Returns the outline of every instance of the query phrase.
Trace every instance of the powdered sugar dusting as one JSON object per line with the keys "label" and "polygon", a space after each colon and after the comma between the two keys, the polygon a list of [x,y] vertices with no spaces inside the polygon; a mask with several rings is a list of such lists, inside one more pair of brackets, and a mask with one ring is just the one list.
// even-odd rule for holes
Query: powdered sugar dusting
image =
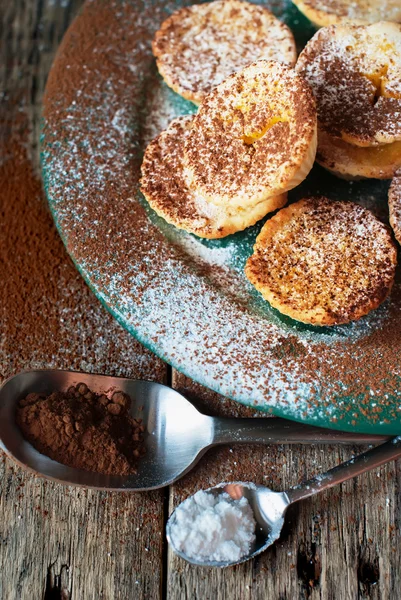
{"label": "powdered sugar dusting", "polygon": [[392,182],[389,192],[389,201],[390,223],[393,229],[395,236],[399,243],[401,243],[401,173],[397,173]]}
{"label": "powdered sugar dusting", "polygon": [[[401,374],[399,357],[401,286],[397,281],[390,298],[381,308],[352,325],[317,331],[286,319],[268,306],[245,279],[243,267],[252,250],[260,225],[224,240],[203,241],[182,233],[155,216],[140,197],[138,182],[146,131],[156,130],[174,115],[170,104],[146,104],[151,88],[162,98],[165,91],[157,76],[149,45],[155,29],[165,17],[164,5],[141,6],[95,1],[86,5],[66,40],[49,77],[45,100],[45,121],[42,145],[46,190],[53,213],[68,250],[87,281],[120,322],[140,340],[189,376],[226,395],[265,410],[273,409],[286,416],[312,421],[330,418],[334,426],[350,428],[361,419],[370,430],[390,417],[397,428],[399,416],[394,407],[400,406]],[[66,49],[72,41],[79,47],[79,35],[88,52],[75,52],[73,62]],[[370,390],[381,397],[381,404],[372,409]],[[108,23],[107,35],[96,35],[104,21]],[[343,189],[345,199],[353,197],[352,186]],[[322,194],[327,176],[320,182]]]}
{"label": "powdered sugar dusting", "polygon": [[320,125],[329,133],[340,137],[346,135],[348,141],[369,145],[388,143],[401,139],[401,25],[383,22],[368,26],[343,25],[324,28],[316,33],[299,57],[296,68],[306,79],[311,86],[316,97]]}
{"label": "powdered sugar dusting", "polygon": [[355,21],[358,20],[373,23],[383,20],[397,22],[401,22],[401,9],[398,0],[303,0],[304,4],[313,10],[320,11],[331,18],[335,17],[337,22]]}
{"label": "powdered sugar dusting", "polygon": [[246,272],[249,279],[270,303],[285,313],[305,322],[320,324],[348,323],[375,308],[387,297],[393,282],[397,260],[397,254],[389,230],[368,211],[357,204],[334,202],[325,198],[318,197],[300,201],[281,211],[266,223],[257,241],[255,252],[247,263]]}
{"label": "powdered sugar dusting", "polygon": [[218,206],[204,198],[203,194],[191,189],[188,183],[187,171],[184,165],[184,148],[193,124],[193,116],[185,116],[173,120],[166,129],[147,146],[141,168],[141,190],[152,208],[168,222],[179,228],[205,238],[216,239],[224,237],[253,225],[268,213],[286,204],[287,196],[283,194],[252,206],[246,211],[239,211],[228,206]]}
{"label": "powdered sugar dusting", "polygon": [[190,178],[190,187],[197,190],[214,204],[247,208],[295,186],[294,179],[299,170],[304,170],[308,173],[313,164],[315,153],[316,119],[315,103],[309,87],[292,69],[272,61],[258,61],[229,77],[206,97],[194,119],[192,127],[185,141],[185,162]]}
{"label": "powdered sugar dusting", "polygon": [[263,7],[250,3],[233,0],[218,0],[185,8],[175,13],[163,24],[161,29],[157,32],[153,46],[159,69],[169,85],[185,97],[199,104],[207,94],[230,75],[257,60],[274,60],[294,66],[296,59],[296,49],[293,36],[289,28]]}
{"label": "powdered sugar dusting", "polygon": [[163,82],[159,76],[152,77],[149,87],[146,90],[147,102],[143,117],[144,121],[142,133],[142,141],[144,149],[158,135],[163,131],[167,129],[170,123],[176,118],[186,114],[192,114],[196,112],[196,106],[192,103],[183,99],[175,93]]}

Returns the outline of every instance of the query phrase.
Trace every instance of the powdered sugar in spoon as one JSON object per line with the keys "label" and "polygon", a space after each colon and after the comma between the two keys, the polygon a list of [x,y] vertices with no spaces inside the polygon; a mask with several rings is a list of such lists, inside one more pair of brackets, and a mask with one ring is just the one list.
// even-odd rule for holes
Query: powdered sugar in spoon
{"label": "powdered sugar in spoon", "polygon": [[173,532],[177,525],[177,507],[168,520],[166,530],[168,541],[175,553],[192,564],[202,566],[227,567],[242,563],[258,555],[275,542],[280,536],[287,508],[295,502],[314,495],[391,461],[401,457],[401,435],[384,443],[337,466],[325,473],[317,476],[295,487],[282,492],[275,492],[266,487],[247,482],[224,483],[208,489],[207,492],[216,496],[223,494],[228,494],[232,500],[239,500],[244,497],[248,500],[256,522],[256,539],[251,546],[250,552],[239,560],[231,561],[216,561],[188,556],[179,546],[177,542],[178,536]]}

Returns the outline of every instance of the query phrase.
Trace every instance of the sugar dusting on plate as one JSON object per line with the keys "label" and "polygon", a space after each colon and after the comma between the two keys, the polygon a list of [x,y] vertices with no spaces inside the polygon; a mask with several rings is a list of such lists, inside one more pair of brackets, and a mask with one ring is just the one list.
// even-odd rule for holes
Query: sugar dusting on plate
{"label": "sugar dusting on plate", "polygon": [[[44,103],[43,170],[47,194],[56,223],[72,258],[91,287],[118,320],[147,346],[189,376],[215,390],[250,405],[309,422],[328,420],[340,428],[353,428],[360,422],[366,430],[391,421],[398,422],[401,409],[401,378],[399,357],[401,288],[399,279],[386,303],[361,321],[332,329],[318,329],[302,326],[278,314],[263,301],[247,282],[242,270],[261,225],[221,241],[202,241],[172,228],[151,212],[138,190],[139,171],[144,145],[175,116],[195,110],[193,106],[175,96],[157,77],[149,46],[153,33],[165,16],[167,7],[157,2],[136,7],[110,2],[105,6],[97,1],[88,3],[66,37],[50,76]],[[355,199],[364,187],[345,185],[344,198]],[[319,193],[324,193],[324,179],[319,180]],[[79,51],[84,38],[87,52]],[[381,399],[373,408],[372,397]],[[328,191],[333,188],[329,178]]]}

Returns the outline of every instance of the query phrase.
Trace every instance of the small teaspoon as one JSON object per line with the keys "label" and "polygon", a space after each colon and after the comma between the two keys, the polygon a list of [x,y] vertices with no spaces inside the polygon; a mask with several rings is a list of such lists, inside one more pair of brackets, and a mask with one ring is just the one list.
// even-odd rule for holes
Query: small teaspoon
{"label": "small teaspoon", "polygon": [[339,465],[326,472],[283,492],[275,492],[266,487],[247,482],[222,483],[205,491],[215,495],[226,493],[234,500],[239,500],[242,496],[247,499],[253,512],[256,523],[256,539],[248,554],[237,561],[224,561],[218,562],[205,559],[199,560],[187,555],[179,548],[175,546],[172,530],[176,521],[176,509],[169,518],[166,528],[167,540],[176,554],[190,563],[198,566],[219,567],[233,566],[251,559],[262,552],[274,543],[280,536],[284,521],[285,514],[288,507],[298,501],[314,495],[391,461],[401,457],[401,436],[398,436]]}

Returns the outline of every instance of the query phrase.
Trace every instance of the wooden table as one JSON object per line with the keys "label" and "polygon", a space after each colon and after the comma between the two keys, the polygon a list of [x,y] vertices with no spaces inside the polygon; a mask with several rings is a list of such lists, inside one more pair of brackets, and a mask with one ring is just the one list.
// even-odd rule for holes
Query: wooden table
{"label": "wooden table", "polygon": [[[2,455],[0,463],[0,600],[72,599],[77,600],[120,599],[293,600],[298,598],[336,600],[401,598],[400,469],[394,463],[297,506],[289,514],[289,522],[279,542],[253,562],[228,570],[194,569],[168,552],[164,534],[164,525],[173,506],[195,490],[225,480],[254,480],[279,490],[343,461],[358,449],[350,447],[234,447],[211,451],[191,473],[169,489],[139,494],[98,492],[62,487],[27,474]],[[0,169],[2,208],[0,241],[2,338],[0,355],[2,379],[24,368],[63,368],[152,379],[168,383],[197,401],[199,407],[210,414],[246,416],[253,413],[191,382],[146,350],[116,324],[82,282],[65,251],[51,221],[40,184],[37,151],[41,99],[46,77],[61,37],[81,5],[81,0],[2,0],[1,114],[2,155]]]}

